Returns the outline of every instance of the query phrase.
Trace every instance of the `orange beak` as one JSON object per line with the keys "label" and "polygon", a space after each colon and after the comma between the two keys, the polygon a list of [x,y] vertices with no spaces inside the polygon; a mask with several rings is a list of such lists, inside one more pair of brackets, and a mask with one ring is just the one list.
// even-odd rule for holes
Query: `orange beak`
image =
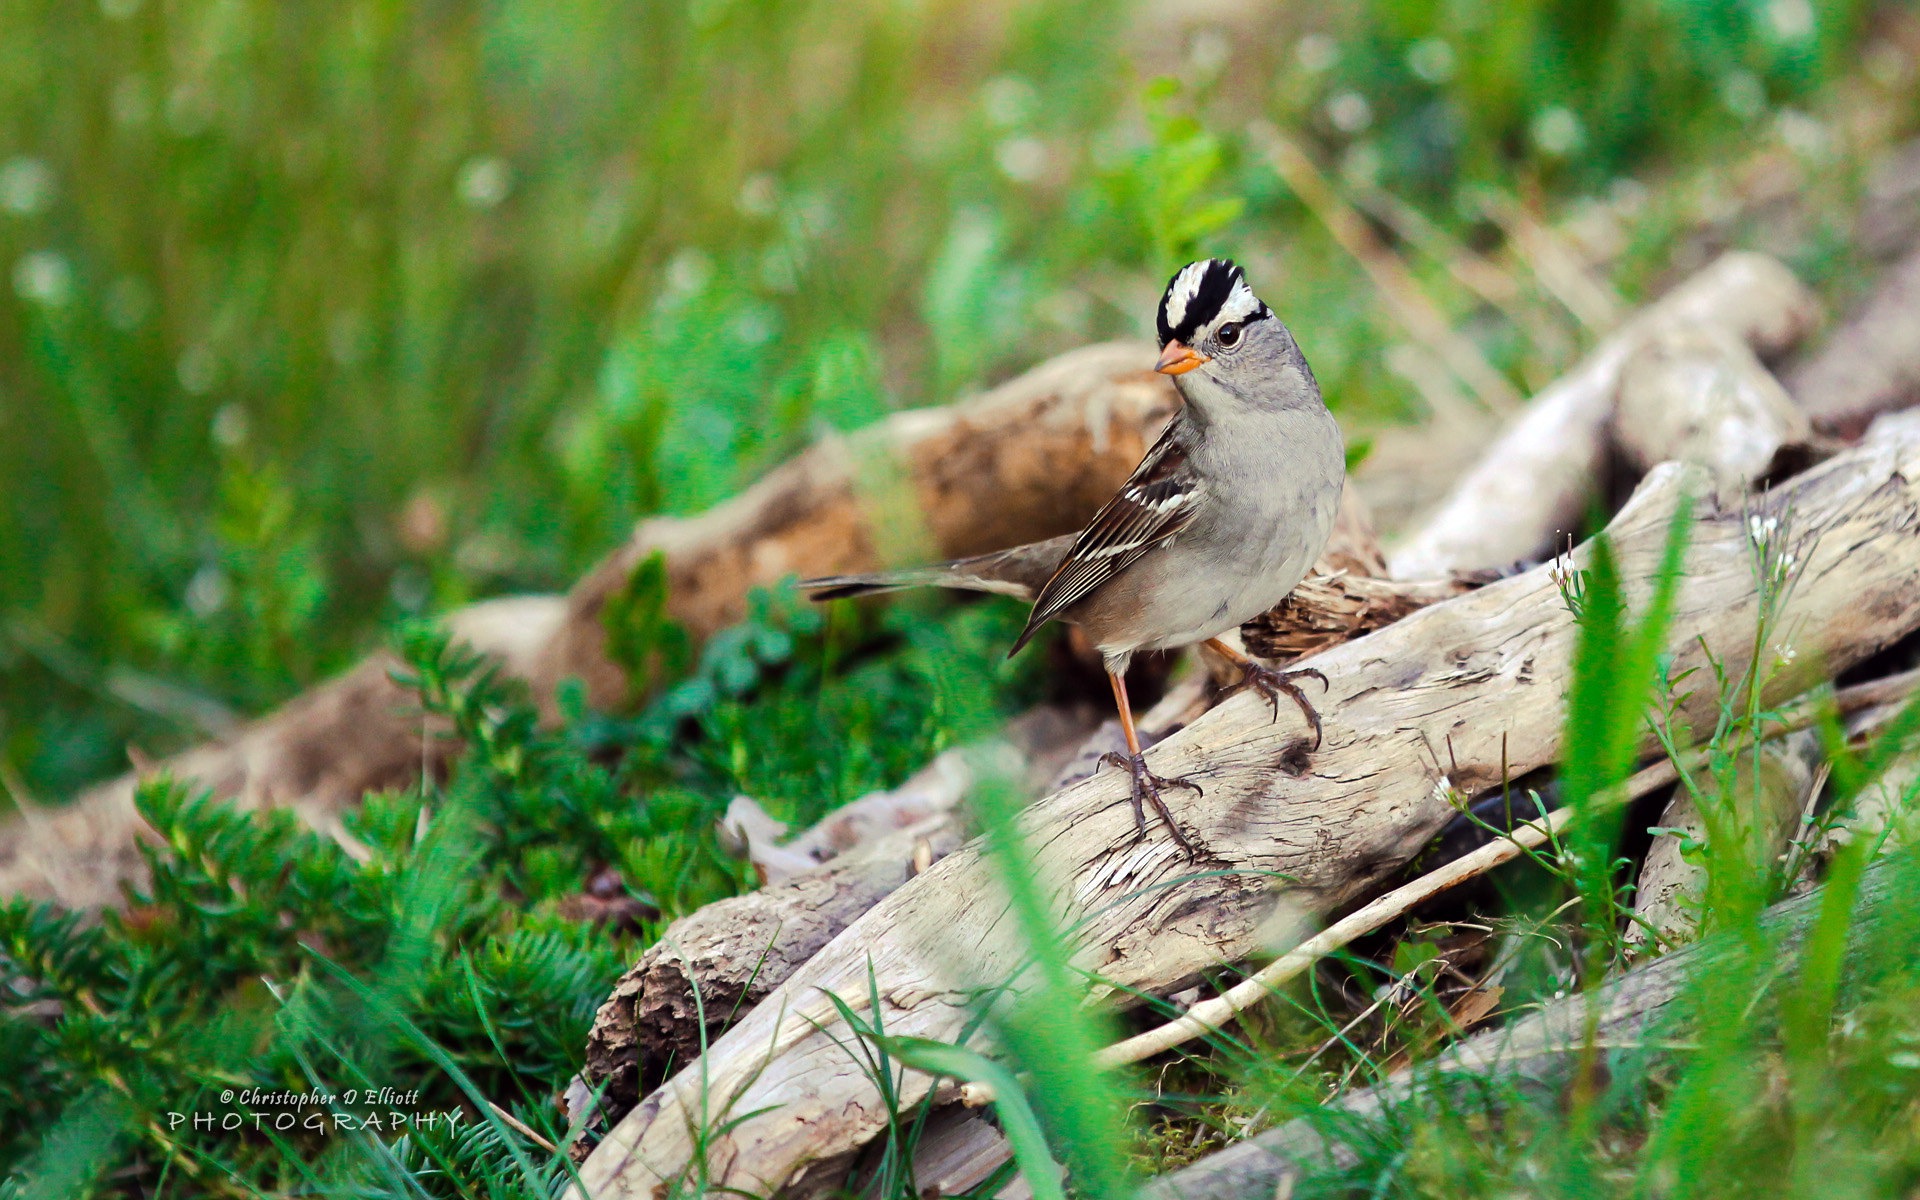
{"label": "orange beak", "polygon": [[1209,362],[1210,358],[1203,356],[1177,339],[1168,342],[1161,354],[1155,368],[1160,373],[1171,375],[1179,375]]}

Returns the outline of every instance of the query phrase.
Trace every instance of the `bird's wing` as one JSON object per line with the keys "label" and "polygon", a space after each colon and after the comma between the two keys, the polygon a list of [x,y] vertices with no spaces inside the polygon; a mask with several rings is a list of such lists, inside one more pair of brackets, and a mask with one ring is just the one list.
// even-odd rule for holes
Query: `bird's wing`
{"label": "bird's wing", "polygon": [[1203,485],[1189,461],[1176,417],[1124,485],[1095,516],[1036,597],[1027,625],[1012,649],[1016,653],[1040,627],[1126,569],[1148,550],[1185,529],[1192,522],[1203,496]]}

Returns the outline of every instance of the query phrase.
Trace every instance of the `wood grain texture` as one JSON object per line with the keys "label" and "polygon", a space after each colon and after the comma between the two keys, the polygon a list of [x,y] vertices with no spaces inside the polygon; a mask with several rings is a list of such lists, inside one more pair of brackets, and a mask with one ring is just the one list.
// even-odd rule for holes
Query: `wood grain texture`
{"label": "wood grain texture", "polygon": [[[1206,794],[1169,793],[1169,805],[1209,850],[1205,862],[1187,863],[1164,836],[1136,842],[1125,785],[1117,772],[1102,772],[1036,803],[1023,822],[1064,924],[1078,922],[1081,964],[1119,988],[1164,991],[1261,950],[1267,921],[1321,917],[1399,868],[1454,812],[1435,785],[1446,770],[1452,787],[1472,795],[1499,785],[1503,761],[1515,775],[1556,759],[1575,626],[1546,567],[1418,611],[1384,630],[1306,660],[1330,679],[1324,747],[1308,756],[1301,716],[1243,693],[1229,699],[1148,752],[1157,774],[1195,777]],[[1012,979],[1023,955],[979,846],[971,844],[900,889],[846,929],[696,1063],[645,1099],[588,1158],[582,1178],[594,1196],[649,1196],[668,1179],[763,1192],[807,1182],[810,1166],[834,1162],[872,1136],[886,1119],[878,1096],[842,1043],[850,1034],[825,994],[832,992],[892,1033],[953,1040],[972,1017],[972,989]],[[1754,503],[1772,514],[1789,511],[1804,540],[1799,579],[1785,622],[1799,658],[1773,690],[1788,696],[1889,644],[1920,622],[1920,419],[1888,418],[1863,442]],[[1747,511],[1699,504],[1672,632],[1681,670],[1709,651],[1737,672],[1749,651],[1756,610]],[[1653,473],[1610,526],[1626,578],[1644,581],[1657,561],[1671,514],[1684,495],[1705,493],[1701,471],[1668,465]],[[1709,721],[1712,698],[1696,694],[1687,718]],[[903,1103],[925,1093],[929,1080],[907,1075]],[[723,1135],[698,1140],[695,1131],[737,1120]],[[867,1012],[870,985],[881,1011]]]}

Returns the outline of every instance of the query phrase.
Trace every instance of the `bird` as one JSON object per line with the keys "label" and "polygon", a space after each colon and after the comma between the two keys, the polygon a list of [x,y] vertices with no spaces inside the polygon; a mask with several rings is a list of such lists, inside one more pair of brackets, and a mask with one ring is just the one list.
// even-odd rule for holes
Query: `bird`
{"label": "bird", "polygon": [[1148,832],[1143,803],[1150,804],[1183,850],[1198,852],[1164,802],[1165,788],[1203,789],[1190,778],[1161,778],[1147,769],[1124,678],[1135,654],[1204,644],[1229,659],[1278,714],[1282,693],[1299,706],[1320,746],[1321,718],[1296,680],[1313,677],[1327,691],[1325,675],[1312,669],[1280,672],[1220,641],[1220,636],[1279,604],[1304,579],[1330,539],[1345,480],[1345,441],[1294,335],[1248,285],[1243,269],[1227,258],[1189,262],[1171,277],[1158,303],[1158,371],[1171,377],[1183,403],[1125,483],[1079,533],[919,568],[803,579],[798,586],[819,601],[925,586],[1013,595],[1033,603],[1025,626],[1008,655],[1017,654],[1050,620],[1079,625],[1103,659],[1128,752],[1102,759],[1132,774],[1131,802],[1138,837]]}

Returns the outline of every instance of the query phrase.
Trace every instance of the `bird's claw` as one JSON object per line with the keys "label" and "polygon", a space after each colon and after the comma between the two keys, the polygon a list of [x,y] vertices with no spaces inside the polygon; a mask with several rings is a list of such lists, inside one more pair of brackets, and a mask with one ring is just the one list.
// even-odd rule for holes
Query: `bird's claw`
{"label": "bird's claw", "polygon": [[1186,777],[1165,778],[1154,775],[1148,768],[1142,754],[1123,754],[1117,751],[1104,754],[1100,761],[1127,769],[1132,777],[1131,802],[1139,836],[1144,837],[1147,829],[1143,800],[1150,803],[1169,829],[1176,843],[1191,856],[1198,853],[1197,848],[1184,832],[1167,807],[1160,791],[1162,787],[1181,787],[1190,789],[1200,796],[1204,796],[1204,788]]}
{"label": "bird's claw", "polygon": [[1276,721],[1278,716],[1280,695],[1285,694],[1294,701],[1312,728],[1314,739],[1311,749],[1318,750],[1323,740],[1322,724],[1318,713],[1294,679],[1301,677],[1310,677],[1320,682],[1324,692],[1331,690],[1325,675],[1314,668],[1301,668],[1290,671],[1281,671],[1250,660],[1244,664],[1242,686],[1250,688],[1269,700]]}

